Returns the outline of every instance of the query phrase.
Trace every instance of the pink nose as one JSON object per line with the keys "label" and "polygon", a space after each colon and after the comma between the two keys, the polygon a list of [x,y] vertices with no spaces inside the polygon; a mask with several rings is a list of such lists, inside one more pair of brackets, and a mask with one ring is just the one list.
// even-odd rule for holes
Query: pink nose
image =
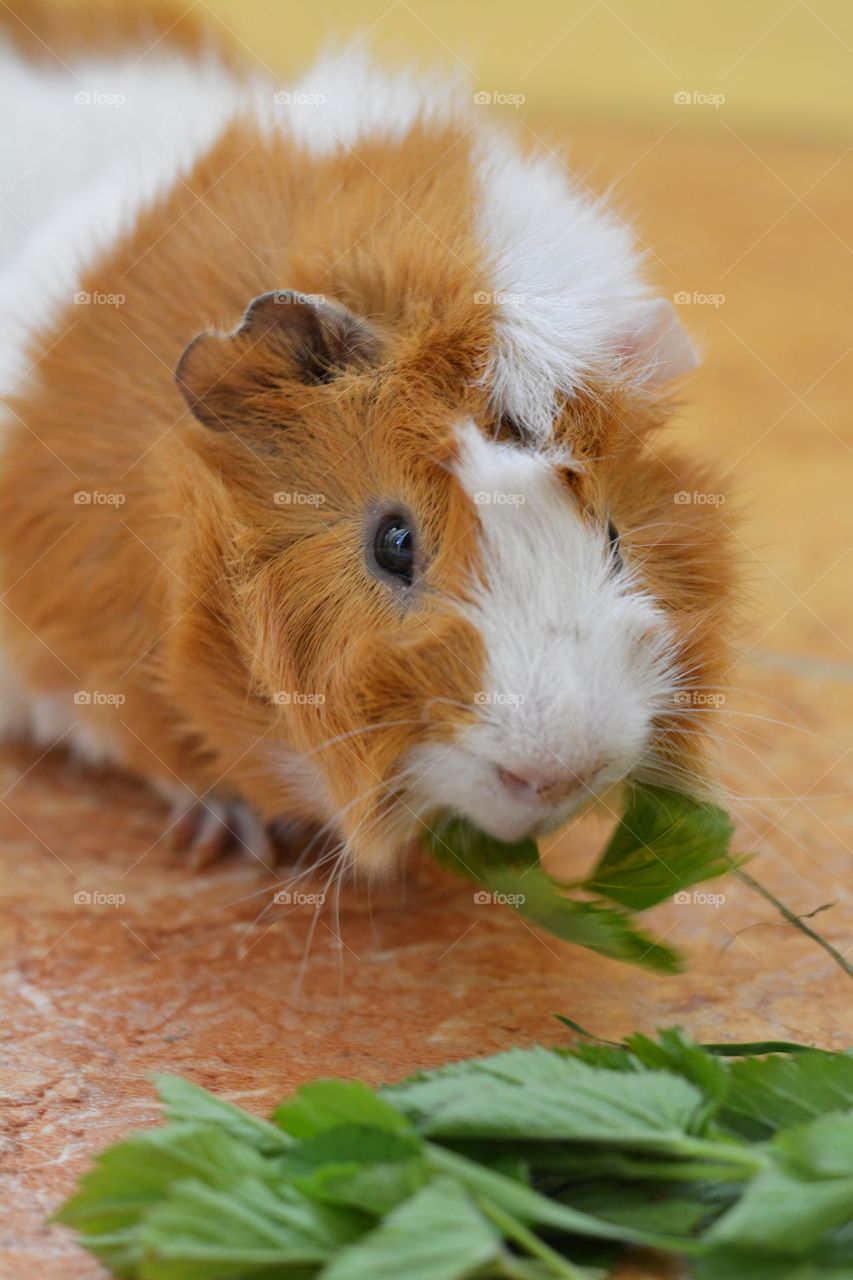
{"label": "pink nose", "polygon": [[548,775],[535,771],[514,772],[499,766],[497,772],[503,786],[514,798],[529,803],[556,804],[576,793],[580,798],[589,793],[591,780],[600,768],[600,763],[579,771]]}

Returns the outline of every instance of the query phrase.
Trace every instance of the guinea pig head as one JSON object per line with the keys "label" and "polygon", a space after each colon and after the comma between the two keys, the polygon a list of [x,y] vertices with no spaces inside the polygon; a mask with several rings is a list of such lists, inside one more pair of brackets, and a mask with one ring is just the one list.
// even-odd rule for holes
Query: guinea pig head
{"label": "guinea pig head", "polygon": [[[648,392],[615,387],[566,404],[548,443],[533,445],[493,410],[483,381],[425,367],[422,343],[390,335],[338,305],[288,292],[256,298],[234,334],[202,334],[184,351],[177,381],[196,417],[218,436],[238,519],[231,559],[236,632],[251,694],[269,705],[275,737],[315,769],[327,800],[325,813],[360,866],[382,869],[438,811],[453,810],[503,840],[545,833],[637,769],[696,776],[703,725],[678,698],[688,682],[706,683],[719,667],[727,570],[722,535],[708,557],[708,528],[672,496],[696,481],[682,460],[649,441],[663,413]],[[454,346],[456,360],[475,359],[483,336],[470,331]]]}

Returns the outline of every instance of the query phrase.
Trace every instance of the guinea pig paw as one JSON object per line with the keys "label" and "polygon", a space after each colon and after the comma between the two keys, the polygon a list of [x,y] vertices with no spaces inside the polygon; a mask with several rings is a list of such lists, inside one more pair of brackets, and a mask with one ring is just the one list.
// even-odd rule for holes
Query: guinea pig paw
{"label": "guinea pig paw", "polygon": [[193,870],[201,870],[233,851],[247,852],[268,865],[272,860],[272,848],[263,825],[250,807],[242,802],[215,800],[179,801],[173,810],[168,834],[170,846],[174,852],[188,855],[190,865]]}

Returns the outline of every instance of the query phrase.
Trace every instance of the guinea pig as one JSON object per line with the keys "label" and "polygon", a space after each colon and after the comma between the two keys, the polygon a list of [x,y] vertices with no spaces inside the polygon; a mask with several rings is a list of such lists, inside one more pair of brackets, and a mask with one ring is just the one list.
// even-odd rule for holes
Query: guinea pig
{"label": "guinea pig", "polygon": [[507,129],[465,86],[372,65],[360,52],[326,58],[289,91],[181,29],[144,53],[116,43],[48,66],[6,32],[0,94],[9,132],[0,264],[1,592],[0,709],[4,730],[115,763],[149,780],[176,805],[169,825],[176,844],[207,853],[233,840],[261,855],[271,825],[328,834],[352,865],[370,872],[393,867],[427,822],[452,811],[505,841],[548,832],[630,776],[686,789],[707,785],[709,730],[699,694],[725,678],[734,585],[732,545],[722,504],[684,501],[721,485],[661,431],[673,412],[673,388],[697,361],[694,346],[647,278],[642,255],[627,224],[578,180],[555,149]]}

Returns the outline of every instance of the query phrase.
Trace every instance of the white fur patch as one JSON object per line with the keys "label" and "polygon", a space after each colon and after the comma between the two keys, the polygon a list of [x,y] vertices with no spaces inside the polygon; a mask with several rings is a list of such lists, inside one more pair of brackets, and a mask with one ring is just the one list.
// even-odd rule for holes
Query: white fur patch
{"label": "white fur patch", "polygon": [[556,157],[544,151],[523,156],[509,137],[481,138],[478,163],[480,188],[479,229],[491,263],[490,288],[499,313],[495,348],[489,379],[495,404],[540,444],[547,439],[559,401],[582,387],[594,372],[614,367],[630,347],[631,330],[640,324],[651,293],[641,271],[642,261],[630,230],[572,181],[567,170]]}
{"label": "white fur patch", "polygon": [[470,115],[471,87],[446,73],[433,75],[410,67],[384,68],[358,48],[341,52],[328,49],[294,85],[277,89],[271,105],[265,97],[261,117],[264,123],[280,122],[300,143],[318,155],[326,155],[340,148],[352,148],[365,136],[400,139],[420,121],[441,124]]}
{"label": "white fur patch", "polygon": [[194,62],[159,51],[127,66],[103,61],[85,61],[68,70],[38,67],[22,60],[12,49],[0,46],[0,111],[4,135],[0,196],[0,395],[8,394],[27,374],[33,330],[50,322],[59,306],[73,302],[81,273],[134,222],[140,210],[168,190],[247,102],[250,94],[212,60]]}
{"label": "white fur patch", "polygon": [[453,806],[496,835],[512,839],[538,825],[556,826],[579,804],[579,797],[555,805],[546,813],[507,794],[496,773],[499,766],[520,776],[583,777],[598,795],[634,767],[649,742],[653,716],[672,703],[672,677],[669,642],[663,613],[611,559],[606,530],[580,518],[548,455],[488,440],[471,423],[461,429],[462,455],[458,476],[473,500],[479,519],[484,583],[477,588],[473,606],[462,606],[483,636],[488,661],[476,722],[450,750],[438,745],[419,751],[410,763],[417,794],[440,806]]}
{"label": "white fur patch", "polygon": [[[0,176],[0,398],[24,391],[30,377],[35,333],[42,327],[48,333],[59,309],[75,302],[81,274],[134,223],[139,211],[169,189],[211,143],[237,111],[245,108],[251,94],[211,60],[193,62],[159,51],[127,66],[101,61],[84,61],[67,70],[30,65],[11,49],[0,45],[0,117],[4,123]],[[101,731],[77,723],[71,694],[41,695],[19,689],[4,660],[0,624],[0,730],[7,733],[26,732],[43,746],[61,737],[88,759],[117,758],[117,751]],[[0,403],[0,433],[5,417]]]}

